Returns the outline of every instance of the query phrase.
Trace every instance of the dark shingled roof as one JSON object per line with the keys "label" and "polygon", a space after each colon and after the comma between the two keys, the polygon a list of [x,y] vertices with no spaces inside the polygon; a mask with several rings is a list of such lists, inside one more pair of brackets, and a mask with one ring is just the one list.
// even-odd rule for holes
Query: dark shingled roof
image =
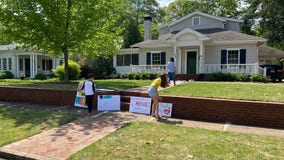
{"label": "dark shingled roof", "polygon": [[220,32],[227,31],[227,30],[220,28],[212,28],[208,29],[201,29],[195,30],[198,32],[204,34],[210,34]]}

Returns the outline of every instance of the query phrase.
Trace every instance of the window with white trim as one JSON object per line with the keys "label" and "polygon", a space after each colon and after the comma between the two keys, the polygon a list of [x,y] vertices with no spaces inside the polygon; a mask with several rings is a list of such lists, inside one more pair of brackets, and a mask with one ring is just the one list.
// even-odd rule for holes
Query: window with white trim
{"label": "window with white trim", "polygon": [[52,66],[52,60],[48,59],[42,59],[42,70],[45,71],[50,71]]}
{"label": "window with white trim", "polygon": [[12,69],[12,58],[8,58],[8,70],[11,71]]}
{"label": "window with white trim", "polygon": [[152,53],[152,65],[161,65],[161,53]]}
{"label": "window with white trim", "polygon": [[7,69],[7,58],[4,58],[2,59],[3,63],[3,70],[6,71]]}
{"label": "window with white trim", "polygon": [[116,62],[116,66],[130,66],[131,64],[134,65],[138,65],[139,63],[139,55],[137,54],[125,54],[123,55],[118,55],[116,56],[117,60]]}
{"label": "window with white trim", "polygon": [[228,50],[228,64],[239,64],[239,50]]}
{"label": "window with white trim", "polygon": [[24,69],[23,65],[24,67],[23,59],[19,59],[19,70],[22,71],[23,71],[23,67]]}
{"label": "window with white trim", "polygon": [[192,20],[192,26],[199,26],[200,24],[200,17],[193,17]]}

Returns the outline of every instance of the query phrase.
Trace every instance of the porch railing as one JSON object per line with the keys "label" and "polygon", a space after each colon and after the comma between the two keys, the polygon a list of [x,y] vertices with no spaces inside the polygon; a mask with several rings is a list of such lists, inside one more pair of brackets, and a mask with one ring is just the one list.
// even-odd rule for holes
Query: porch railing
{"label": "porch railing", "polygon": [[131,72],[133,73],[148,72],[161,74],[159,73],[167,73],[167,66],[165,65],[132,65],[130,66],[131,68]]}
{"label": "porch railing", "polygon": [[242,73],[249,74],[258,73],[263,74],[264,72],[262,68],[256,63],[254,64],[205,64],[204,67],[204,73],[214,73],[218,72],[227,73],[229,72],[234,73]]}
{"label": "porch railing", "polygon": [[[261,68],[257,63],[253,64],[205,64],[204,67],[204,72],[202,73],[212,73],[221,72],[226,73],[230,72],[235,73],[241,73],[250,74],[257,73],[261,74],[266,75],[265,69]],[[167,66],[165,65],[131,65],[129,66],[117,67],[118,73],[129,73],[127,72],[136,73],[144,72],[159,73],[167,73]]]}

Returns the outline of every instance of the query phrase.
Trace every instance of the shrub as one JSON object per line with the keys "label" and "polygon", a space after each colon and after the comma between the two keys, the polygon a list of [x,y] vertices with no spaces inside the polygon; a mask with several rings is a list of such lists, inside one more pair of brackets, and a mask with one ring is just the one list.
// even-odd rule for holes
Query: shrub
{"label": "shrub", "polygon": [[127,76],[127,78],[131,80],[134,79],[134,74],[132,73],[128,73]]}
{"label": "shrub", "polygon": [[235,73],[229,73],[231,72],[225,74],[225,81],[237,81],[238,79],[238,75]]}
{"label": "shrub", "polygon": [[14,77],[13,73],[9,71],[2,71],[4,72],[0,73],[0,79],[13,79]]}
{"label": "shrub", "polygon": [[239,78],[238,77],[239,81],[246,82],[250,81],[250,75],[248,74],[242,73],[238,76]]}
{"label": "shrub", "polygon": [[218,73],[212,73],[209,78],[210,81],[224,81],[225,77],[224,79],[225,75],[225,74],[221,72],[216,72]]}
{"label": "shrub", "polygon": [[231,72],[227,73],[218,72],[216,73],[212,73],[209,78],[210,81],[237,81],[238,79],[238,77],[236,73],[229,73]]}
{"label": "shrub", "polygon": [[114,74],[112,78],[117,79],[121,78],[121,75],[117,74]]}
{"label": "shrub", "polygon": [[158,74],[153,73],[149,73],[149,79],[152,80],[157,78],[158,76]]}
{"label": "shrub", "polygon": [[140,79],[145,80],[145,79],[149,79],[149,73],[143,72],[142,72],[140,74]]}
{"label": "shrub", "polygon": [[250,80],[253,82],[267,82],[268,80],[264,75],[260,74],[253,74],[250,76]]}
{"label": "shrub", "polygon": [[[80,74],[81,70],[80,72],[80,66],[75,62],[70,60],[68,61],[69,73],[69,80],[77,80],[79,78]],[[52,70],[55,76],[61,80],[64,80],[65,79],[64,64],[60,66],[59,66],[54,70]]]}
{"label": "shrub", "polygon": [[140,78],[140,74],[138,73],[136,74],[134,74],[134,78],[135,80],[139,80]]}
{"label": "shrub", "polygon": [[36,73],[35,79],[40,80],[46,80],[47,78],[47,76],[46,75],[42,73],[38,73],[37,75]]}

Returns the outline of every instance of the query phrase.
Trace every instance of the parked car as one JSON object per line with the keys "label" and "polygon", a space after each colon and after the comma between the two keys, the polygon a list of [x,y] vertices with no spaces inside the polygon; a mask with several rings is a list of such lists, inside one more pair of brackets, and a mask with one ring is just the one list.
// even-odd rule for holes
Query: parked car
{"label": "parked car", "polygon": [[264,65],[260,67],[265,68],[266,68],[266,74],[269,79],[273,82],[279,81],[277,82],[282,82],[283,76],[283,68],[279,65]]}

